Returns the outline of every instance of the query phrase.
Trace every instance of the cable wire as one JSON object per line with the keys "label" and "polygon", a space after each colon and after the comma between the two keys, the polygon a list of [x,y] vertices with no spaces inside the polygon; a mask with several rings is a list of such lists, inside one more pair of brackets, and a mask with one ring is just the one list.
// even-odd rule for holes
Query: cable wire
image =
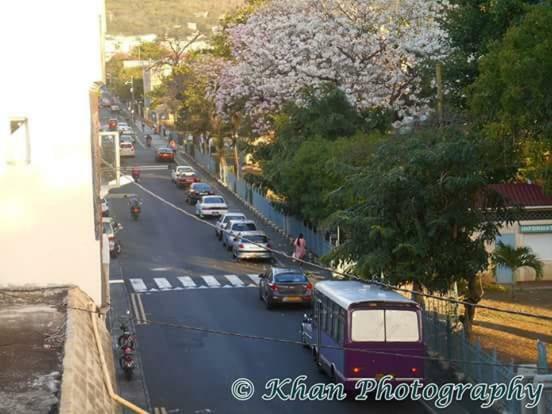
{"label": "cable wire", "polygon": [[[353,274],[342,272],[301,259],[295,258],[282,251],[267,247],[256,242],[250,240],[243,236],[242,239],[254,245],[262,247],[271,252],[292,260],[314,267],[321,270],[328,271],[341,276],[366,283],[374,284],[385,288],[400,292],[408,293],[438,300],[445,302],[457,304],[509,314],[544,320],[548,321],[552,321],[552,316],[540,315],[521,311],[517,311],[499,308],[487,305],[475,304],[450,297],[442,297],[427,293],[404,288],[397,287],[389,284],[371,279],[367,280]],[[197,221],[205,224],[215,229],[218,229],[216,225],[204,220],[168,201],[139,183],[134,183],[146,193],[180,212]],[[232,233],[226,230],[221,230],[228,234]]]}

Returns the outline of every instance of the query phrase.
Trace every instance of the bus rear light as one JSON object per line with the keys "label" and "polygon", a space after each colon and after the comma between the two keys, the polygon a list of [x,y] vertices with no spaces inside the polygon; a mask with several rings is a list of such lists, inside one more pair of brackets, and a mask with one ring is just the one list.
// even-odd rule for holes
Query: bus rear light
{"label": "bus rear light", "polygon": [[412,374],[416,374],[417,372],[417,368],[413,367],[412,369],[411,367],[411,372]]}
{"label": "bus rear light", "polygon": [[352,369],[352,372],[355,374],[359,374],[361,370],[359,369],[361,368],[355,367]]}

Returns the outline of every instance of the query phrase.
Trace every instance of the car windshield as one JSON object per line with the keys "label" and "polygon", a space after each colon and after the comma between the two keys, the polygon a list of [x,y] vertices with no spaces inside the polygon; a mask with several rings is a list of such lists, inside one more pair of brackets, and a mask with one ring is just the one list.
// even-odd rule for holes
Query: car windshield
{"label": "car windshield", "polygon": [[196,184],[192,186],[193,189],[200,192],[206,192],[210,190],[210,186],[207,184]]}
{"label": "car windshield", "polygon": [[297,273],[284,273],[286,274],[281,274],[276,276],[275,279],[276,283],[307,283],[308,281],[307,277],[303,274]]}
{"label": "car windshield", "polygon": [[204,202],[206,204],[224,204],[225,202],[223,198],[221,197],[211,197],[204,199],[203,203]]}
{"label": "car windshield", "polygon": [[242,240],[247,243],[266,243],[268,242],[268,238],[266,236],[262,235],[244,235]]}
{"label": "car windshield", "polygon": [[177,168],[177,172],[183,173],[184,172],[194,172],[194,170],[190,167],[186,166],[182,166]]}
{"label": "car windshield", "polygon": [[171,149],[163,148],[164,149],[160,149],[159,152],[162,153],[172,153],[172,150]]}
{"label": "car windshield", "polygon": [[237,231],[253,231],[257,230],[256,225],[253,223],[236,223],[232,226],[232,230]]}

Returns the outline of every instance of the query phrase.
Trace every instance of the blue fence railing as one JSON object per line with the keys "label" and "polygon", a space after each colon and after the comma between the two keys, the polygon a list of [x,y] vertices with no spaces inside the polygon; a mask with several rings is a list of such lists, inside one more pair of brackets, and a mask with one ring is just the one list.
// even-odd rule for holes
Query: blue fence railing
{"label": "blue fence railing", "polygon": [[[454,325],[457,321],[457,304],[439,303],[428,303],[427,310],[423,313],[425,331],[424,335],[427,348],[441,356],[450,363],[455,370],[464,373],[469,380],[476,383],[508,383],[519,372],[520,366],[504,363],[497,359],[496,351],[489,352],[482,349],[479,342],[473,343],[465,336],[463,330],[455,331]],[[250,184],[238,178],[227,168],[217,169],[216,160],[195,148],[194,159],[202,166],[214,175],[218,172],[218,176],[225,186],[237,194],[287,234],[294,237],[300,233],[304,235],[308,248],[318,256],[323,256],[331,251],[332,245],[321,233],[306,225],[301,219],[281,213],[272,204],[259,190]],[[523,408],[521,401],[503,399],[500,403],[505,411],[511,414],[523,414],[531,412]],[[537,346],[539,365],[539,373],[548,374],[546,347]],[[547,400],[543,413],[552,414],[552,384],[543,395],[543,405]]]}
{"label": "blue fence railing", "polygon": [[324,233],[319,232],[307,225],[301,220],[278,211],[259,189],[241,179],[236,177],[228,168],[223,168],[217,169],[217,162],[210,154],[202,152],[196,147],[193,152],[193,156],[196,161],[213,175],[217,175],[226,187],[238,195],[256,209],[266,218],[291,237],[295,237],[301,233],[304,235],[307,244],[307,248],[316,255],[320,257],[330,252],[333,246],[326,238]]}

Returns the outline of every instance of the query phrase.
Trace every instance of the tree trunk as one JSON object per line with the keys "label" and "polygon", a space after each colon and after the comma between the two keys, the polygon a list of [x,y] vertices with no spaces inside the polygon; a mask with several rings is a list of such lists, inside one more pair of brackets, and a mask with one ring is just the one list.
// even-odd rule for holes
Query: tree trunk
{"label": "tree trunk", "polygon": [[238,147],[237,138],[233,139],[234,165],[236,178],[239,178],[241,174],[240,173],[240,164]]}
{"label": "tree trunk", "polygon": [[464,300],[470,304],[464,304],[464,314],[462,320],[464,326],[464,330],[467,336],[470,337],[472,333],[473,322],[475,318],[476,310],[475,304],[479,303],[483,296],[484,292],[480,275],[478,274],[469,280],[468,285],[468,289],[467,296]]}
{"label": "tree trunk", "polygon": [[[424,296],[416,294],[412,294],[412,299],[417,302],[420,306],[421,308],[425,310],[425,301]],[[414,280],[413,285],[413,290],[416,291],[423,292],[423,285],[419,282]]]}

